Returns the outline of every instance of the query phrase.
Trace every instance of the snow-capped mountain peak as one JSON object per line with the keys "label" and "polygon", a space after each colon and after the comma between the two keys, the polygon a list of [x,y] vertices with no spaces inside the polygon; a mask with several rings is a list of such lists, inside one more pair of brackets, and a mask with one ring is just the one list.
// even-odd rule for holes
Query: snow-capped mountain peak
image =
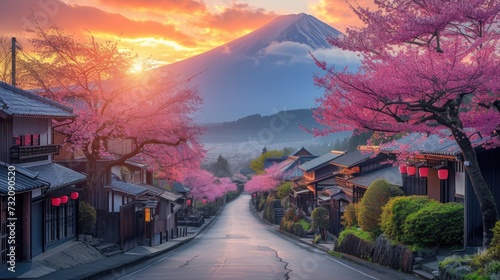
{"label": "snow-capped mountain peak", "polygon": [[[248,34],[226,44],[188,59],[159,68],[160,71],[165,70],[186,77],[196,76],[193,82],[198,84],[204,103],[198,119],[203,122],[211,122],[232,121],[242,117],[254,114],[270,115],[282,110],[297,109],[309,109],[315,105],[315,99],[321,94],[321,90],[314,86],[313,75],[319,71],[310,54],[311,52],[318,58],[328,58],[331,62],[344,66],[351,62],[351,58],[329,44],[326,38],[339,36],[341,33],[332,27],[307,14],[301,14],[280,16],[264,26]],[[292,121],[285,125],[294,125]]]}
{"label": "snow-capped mountain peak", "polygon": [[228,46],[234,52],[244,52],[248,54],[256,53],[265,48],[274,42],[293,42],[307,45],[313,49],[324,48],[324,49],[333,47],[325,40],[330,36],[336,37],[341,34],[338,30],[320,21],[314,17],[303,13],[299,14],[293,14],[280,16],[264,26],[247,35],[233,41],[224,46],[227,50]]}

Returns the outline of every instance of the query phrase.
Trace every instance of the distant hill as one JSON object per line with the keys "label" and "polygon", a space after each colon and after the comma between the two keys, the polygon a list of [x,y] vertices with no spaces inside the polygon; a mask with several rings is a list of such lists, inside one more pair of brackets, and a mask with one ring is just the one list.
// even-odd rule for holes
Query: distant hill
{"label": "distant hill", "polygon": [[[300,128],[299,124],[304,127],[309,129],[314,128],[322,128],[316,121],[313,116],[312,110],[308,109],[291,110],[281,111],[269,116],[264,116],[260,114],[255,114],[229,122],[206,124],[207,129],[201,140],[204,143],[236,143],[252,141],[257,141],[271,144],[309,141],[315,139],[314,136]],[[345,136],[337,134],[330,136],[322,137],[321,142],[333,141],[338,138],[346,137],[350,133],[345,133]]]}

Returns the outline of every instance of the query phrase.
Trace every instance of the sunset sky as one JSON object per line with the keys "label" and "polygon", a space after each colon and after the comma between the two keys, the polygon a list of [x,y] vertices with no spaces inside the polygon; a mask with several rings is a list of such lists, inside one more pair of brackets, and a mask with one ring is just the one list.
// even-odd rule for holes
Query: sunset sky
{"label": "sunset sky", "polygon": [[[0,0],[1,35],[8,37],[16,37],[22,46],[26,44],[27,33],[25,29],[31,27],[27,17],[34,15],[38,18],[46,17],[69,33],[83,39],[90,33],[98,39],[115,39],[120,36],[120,46],[138,54],[142,58],[150,57],[162,64],[166,64],[181,60],[209,50],[242,36],[264,25],[280,15],[303,13],[312,15],[343,32],[346,26],[359,26],[360,22],[344,0],[259,0],[241,1],[219,0],[63,0]],[[357,0],[360,5],[373,2],[368,0]]]}

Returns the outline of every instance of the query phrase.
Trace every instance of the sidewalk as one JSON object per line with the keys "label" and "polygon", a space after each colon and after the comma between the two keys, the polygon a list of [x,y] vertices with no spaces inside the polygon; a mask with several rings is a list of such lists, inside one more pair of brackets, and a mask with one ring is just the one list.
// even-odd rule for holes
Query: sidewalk
{"label": "sidewalk", "polygon": [[[31,278],[52,280],[61,279],[94,279],[104,275],[118,273],[124,267],[150,259],[162,253],[178,247],[188,242],[193,239],[209,225],[216,217],[212,216],[211,219],[205,219],[205,223],[200,227],[188,227],[187,236],[171,239],[157,246],[152,247],[148,246],[138,246],[125,252],[108,257],[93,256],[95,261],[77,265],[67,268],[57,270],[53,268],[61,265],[60,262],[70,263],[73,261],[71,255],[77,254],[81,256],[84,246],[79,246],[80,241],[74,241],[48,251],[30,262],[24,262],[15,270],[26,270],[23,274],[9,272],[7,271],[0,273],[0,279],[29,279]],[[55,257],[58,254],[59,258]]]}

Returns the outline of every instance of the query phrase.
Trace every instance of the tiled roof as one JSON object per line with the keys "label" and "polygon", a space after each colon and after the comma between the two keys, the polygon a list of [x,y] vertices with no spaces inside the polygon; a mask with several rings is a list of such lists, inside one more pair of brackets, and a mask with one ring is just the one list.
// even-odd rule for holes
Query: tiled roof
{"label": "tiled roof", "polygon": [[290,156],[301,156],[300,153],[305,153],[307,157],[308,156],[312,156],[312,155],[308,150],[303,147],[302,147],[298,149],[297,150],[290,154]]}
{"label": "tiled roof", "polygon": [[30,172],[25,172],[19,168],[16,167],[14,176],[10,176],[8,172],[9,172],[8,165],[2,162],[0,165],[0,194],[8,194],[9,177],[16,179],[11,181],[15,183],[14,186],[13,184],[15,193],[19,192],[28,191],[34,189],[43,187],[48,185],[48,183],[43,182],[36,179],[35,176],[38,174]]}
{"label": "tiled roof", "polygon": [[183,196],[179,194],[172,191],[167,190],[160,187],[147,184],[143,183],[139,183],[138,186],[143,187],[154,193],[160,197],[166,200],[174,202],[175,201],[183,197]]}
{"label": "tiled roof", "polygon": [[85,181],[87,178],[87,176],[83,174],[55,163],[48,163],[27,167],[25,168],[38,173],[36,178],[50,183],[50,188],[56,188],[71,185]]}
{"label": "tiled roof", "polygon": [[38,95],[18,88],[0,81],[0,110],[11,116],[29,116],[34,117],[57,118],[73,118],[77,116],[73,112],[72,108],[68,107]]}
{"label": "tiled roof", "polygon": [[339,166],[350,168],[359,164],[373,156],[373,152],[363,151],[355,150],[357,151],[349,152],[347,153],[330,161],[330,163]]}
{"label": "tiled roof", "polygon": [[118,180],[112,180],[110,186],[107,186],[113,190],[119,191],[130,195],[137,196],[138,196],[148,191],[148,189],[144,187]]}
{"label": "tiled roof", "polygon": [[190,191],[191,189],[188,187],[184,185],[179,182],[174,182],[172,185],[173,190],[179,193],[186,193]]}
{"label": "tiled roof", "polygon": [[[386,152],[393,153],[398,151],[400,147],[404,147],[405,151],[412,152],[418,152],[422,154],[449,155],[455,156],[462,153],[456,141],[450,138],[443,137],[433,134],[426,136],[425,134],[417,133],[412,133],[400,139],[396,140],[394,144],[381,148],[381,152]],[[492,137],[485,137],[472,140],[472,145],[476,148]]]}
{"label": "tiled roof", "polygon": [[300,166],[301,169],[307,172],[321,168],[329,164],[330,161],[342,155],[342,153],[329,152],[327,153],[322,155],[305,163],[301,165]]}
{"label": "tiled roof", "polygon": [[381,179],[385,179],[392,185],[399,186],[403,185],[402,181],[402,177],[400,173],[398,168],[393,166],[388,166],[388,167],[357,176],[348,181],[354,184],[365,187],[369,187],[374,180]]}

